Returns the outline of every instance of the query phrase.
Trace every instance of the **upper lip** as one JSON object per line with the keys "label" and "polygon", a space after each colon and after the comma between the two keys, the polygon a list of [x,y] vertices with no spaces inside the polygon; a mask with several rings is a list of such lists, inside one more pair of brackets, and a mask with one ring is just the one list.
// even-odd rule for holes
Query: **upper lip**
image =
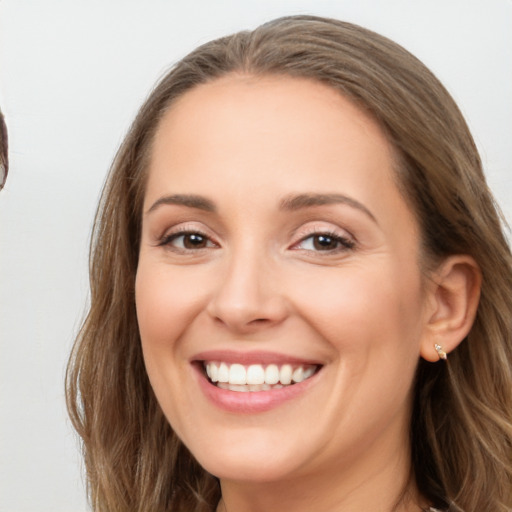
{"label": "upper lip", "polygon": [[209,350],[195,354],[191,359],[192,362],[205,361],[218,361],[233,364],[237,363],[244,365],[259,364],[266,365],[273,364],[280,365],[284,364],[307,365],[322,365],[323,363],[315,359],[303,358],[280,353],[265,351],[246,351],[222,350]]}

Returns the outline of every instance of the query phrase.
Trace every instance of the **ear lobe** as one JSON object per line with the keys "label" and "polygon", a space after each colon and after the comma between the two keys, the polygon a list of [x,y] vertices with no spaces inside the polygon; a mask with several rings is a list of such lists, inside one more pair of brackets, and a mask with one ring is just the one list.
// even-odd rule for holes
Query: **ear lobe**
{"label": "ear lobe", "polygon": [[432,362],[438,361],[440,357],[435,345],[441,346],[441,350],[448,354],[466,337],[470,330],[475,318],[480,295],[481,283],[481,272],[474,259],[466,255],[453,255],[444,260],[433,275],[428,292],[431,296],[433,306],[427,319],[426,329],[421,343],[420,352],[423,358]]}

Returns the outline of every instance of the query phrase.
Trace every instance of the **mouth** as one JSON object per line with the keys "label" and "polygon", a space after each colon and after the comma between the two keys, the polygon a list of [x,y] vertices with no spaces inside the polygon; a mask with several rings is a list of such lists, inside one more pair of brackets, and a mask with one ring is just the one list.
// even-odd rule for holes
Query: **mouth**
{"label": "mouth", "polygon": [[191,362],[197,376],[200,389],[214,406],[230,413],[241,414],[253,414],[266,412],[280,407],[310,394],[312,389],[316,389],[316,383],[321,382],[320,375],[325,364],[317,360],[309,360],[275,352],[253,351],[239,352],[227,350],[211,350],[195,355]]}
{"label": "mouth", "polygon": [[218,361],[204,360],[202,364],[203,374],[213,386],[223,389],[238,392],[258,392],[275,390],[293,386],[309,379],[319,371],[321,365],[311,364],[294,364],[290,363],[280,364],[251,364],[247,365]]}

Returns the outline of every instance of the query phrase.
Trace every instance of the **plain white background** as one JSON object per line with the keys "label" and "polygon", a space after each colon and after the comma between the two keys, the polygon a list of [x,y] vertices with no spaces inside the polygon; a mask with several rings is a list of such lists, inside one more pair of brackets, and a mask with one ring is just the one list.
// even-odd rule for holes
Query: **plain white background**
{"label": "plain white background", "polygon": [[87,245],[96,203],[109,164],[136,111],[155,81],[181,56],[207,40],[286,14],[308,13],[335,17],[364,25],[399,42],[423,60],[447,86],[465,114],[481,152],[489,182],[510,222],[512,213],[512,1],[508,0],[363,0],[339,1],[305,0],[138,0],[1,0],[0,5],[0,102],[9,126],[11,169],[5,189],[0,194],[0,512],[83,512],[87,509],[78,445],[66,415],[63,394],[63,382],[66,359],[87,305]]}

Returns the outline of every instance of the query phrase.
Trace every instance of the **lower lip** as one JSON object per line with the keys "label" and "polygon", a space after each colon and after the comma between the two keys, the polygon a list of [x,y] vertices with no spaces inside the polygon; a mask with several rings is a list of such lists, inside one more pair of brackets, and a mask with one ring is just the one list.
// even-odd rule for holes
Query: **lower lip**
{"label": "lower lip", "polygon": [[301,382],[281,388],[267,391],[245,392],[238,392],[220,388],[210,382],[204,374],[201,369],[197,368],[199,384],[203,392],[212,403],[218,407],[229,412],[243,414],[247,414],[263,412],[276,408],[289,401],[304,395],[311,387],[317,379],[318,373],[307,379]]}

